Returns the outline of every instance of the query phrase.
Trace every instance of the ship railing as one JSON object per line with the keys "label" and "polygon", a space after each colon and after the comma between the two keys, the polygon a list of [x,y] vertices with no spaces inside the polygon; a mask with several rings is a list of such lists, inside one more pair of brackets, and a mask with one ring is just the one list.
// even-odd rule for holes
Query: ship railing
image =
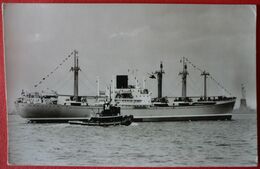
{"label": "ship railing", "polygon": [[121,102],[142,102],[142,100],[140,99],[129,99],[121,98],[117,98],[114,100]]}
{"label": "ship railing", "polygon": [[[90,99],[104,98],[107,98],[109,96],[92,96],[88,95],[90,96],[78,96],[80,97]],[[61,94],[56,95],[59,96],[75,97],[73,96],[75,95],[69,95],[63,94],[65,95]]]}
{"label": "ship railing", "polygon": [[191,102],[198,101],[196,102],[205,101],[203,102],[208,101],[223,101],[232,100],[236,99],[236,97],[232,97],[220,96],[209,96],[205,98],[204,96],[189,96],[187,97],[166,97],[168,98],[175,99],[173,100],[177,102],[180,101],[184,101]]}

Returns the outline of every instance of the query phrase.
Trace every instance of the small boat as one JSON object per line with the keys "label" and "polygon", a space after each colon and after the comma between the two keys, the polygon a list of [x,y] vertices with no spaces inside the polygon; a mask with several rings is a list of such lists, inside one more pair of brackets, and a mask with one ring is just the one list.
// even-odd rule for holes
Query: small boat
{"label": "small boat", "polygon": [[132,122],[134,117],[132,116],[134,115],[126,115],[124,116],[120,115],[120,107],[118,107],[110,105],[110,103],[105,103],[103,107],[103,111],[101,113],[97,114],[99,116],[95,117],[91,117],[89,120],[77,121],[69,121],[69,124],[79,125],[96,126],[105,126],[103,127],[110,126],[122,125],[129,126]]}

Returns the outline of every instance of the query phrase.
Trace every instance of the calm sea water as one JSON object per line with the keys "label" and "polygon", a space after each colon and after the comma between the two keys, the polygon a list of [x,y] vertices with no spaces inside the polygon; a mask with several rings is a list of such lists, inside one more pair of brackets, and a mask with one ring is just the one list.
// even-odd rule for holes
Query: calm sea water
{"label": "calm sea water", "polygon": [[256,122],[256,114],[238,114],[233,116],[233,121],[207,121],[185,122],[135,123],[128,126],[98,127],[81,126],[65,124],[32,124],[21,118],[17,115],[9,115],[8,119],[9,125],[9,164],[25,165],[72,165],[76,166],[80,165],[89,166],[217,166],[253,166],[257,165],[257,145]]}

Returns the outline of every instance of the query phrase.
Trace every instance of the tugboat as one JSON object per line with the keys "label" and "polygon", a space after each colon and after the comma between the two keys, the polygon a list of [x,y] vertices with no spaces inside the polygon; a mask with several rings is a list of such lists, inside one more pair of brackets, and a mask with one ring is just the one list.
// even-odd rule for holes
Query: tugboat
{"label": "tugboat", "polygon": [[132,116],[134,115],[128,115],[122,116],[120,111],[121,111],[120,107],[114,106],[109,102],[106,102],[103,106],[103,110],[101,113],[97,113],[97,115],[96,117],[92,117],[88,120],[80,121],[69,121],[69,124],[79,125],[96,126],[105,126],[103,127],[111,126],[122,125],[129,126],[132,122],[134,117]]}

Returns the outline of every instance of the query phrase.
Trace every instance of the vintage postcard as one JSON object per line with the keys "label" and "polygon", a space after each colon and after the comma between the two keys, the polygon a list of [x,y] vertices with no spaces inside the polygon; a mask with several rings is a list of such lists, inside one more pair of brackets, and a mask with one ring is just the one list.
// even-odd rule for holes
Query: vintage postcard
{"label": "vintage postcard", "polygon": [[157,167],[168,166],[256,166],[258,162],[257,150],[256,93],[256,5],[212,5],[158,4],[26,4],[6,3],[3,7],[5,60],[6,67],[8,124],[8,162],[13,165],[123,166],[153,166]]}

